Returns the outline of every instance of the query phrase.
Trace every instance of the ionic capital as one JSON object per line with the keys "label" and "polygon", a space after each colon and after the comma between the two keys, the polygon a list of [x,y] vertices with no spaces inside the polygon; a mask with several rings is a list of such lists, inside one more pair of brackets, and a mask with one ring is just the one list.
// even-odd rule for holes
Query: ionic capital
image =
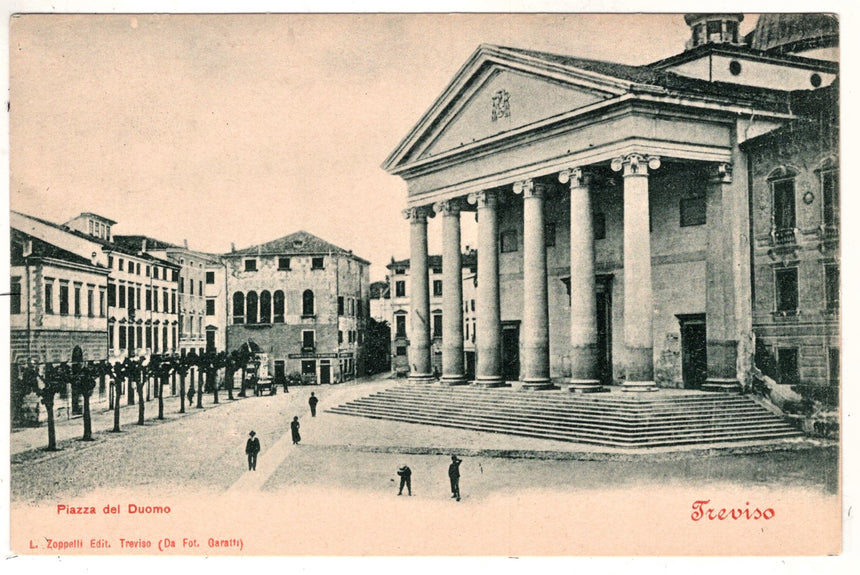
{"label": "ionic capital", "polygon": [[732,164],[728,163],[717,163],[708,165],[708,178],[710,182],[717,183],[730,184],[732,181]]}
{"label": "ionic capital", "polygon": [[623,170],[623,177],[636,176],[648,176],[648,170],[657,170],[661,165],[661,159],[657,156],[650,156],[635,153],[614,158],[611,163],[612,170],[618,172]]}
{"label": "ionic capital", "polygon": [[485,190],[485,191],[476,192],[470,193],[467,197],[468,204],[475,205],[479,208],[495,208],[498,203],[498,195],[496,191]]}
{"label": "ionic capital", "polygon": [[548,187],[546,184],[540,182],[536,182],[532,179],[515,182],[513,185],[513,192],[516,194],[522,194],[524,198],[540,198],[545,197]]}
{"label": "ionic capital", "polygon": [[457,198],[441,201],[434,204],[433,208],[436,213],[440,213],[444,216],[455,216],[459,215],[462,208],[461,201]]}
{"label": "ionic capital", "polygon": [[569,183],[571,188],[584,187],[588,187],[591,183],[592,177],[591,173],[583,170],[582,168],[577,167],[575,168],[568,168],[560,172],[558,176],[559,182],[563,184]]}
{"label": "ionic capital", "polygon": [[426,222],[428,217],[432,218],[435,214],[430,206],[413,206],[402,211],[404,218],[411,221],[413,223],[417,223]]}

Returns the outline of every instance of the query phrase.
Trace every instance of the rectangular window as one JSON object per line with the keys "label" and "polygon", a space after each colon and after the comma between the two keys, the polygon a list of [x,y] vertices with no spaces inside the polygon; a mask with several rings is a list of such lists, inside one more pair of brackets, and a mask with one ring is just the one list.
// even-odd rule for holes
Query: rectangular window
{"label": "rectangular window", "polygon": [[109,283],[107,287],[108,307],[116,307],[117,303],[116,302],[116,285]]}
{"label": "rectangular window", "polygon": [[840,295],[840,273],[839,266],[832,264],[824,265],[825,275],[825,298],[827,311],[835,311],[839,309]]}
{"label": "rectangular window", "polygon": [[179,280],[179,293],[184,294],[185,292],[185,288],[184,277],[180,277]]}
{"label": "rectangular window", "polygon": [[[170,295],[170,313],[176,314],[176,290],[171,290]],[[165,310],[166,312],[166,308],[165,306]]]}
{"label": "rectangular window", "polygon": [[256,259],[247,259],[245,260],[244,261],[244,271],[249,272],[257,271],[257,263]]}
{"label": "rectangular window", "polygon": [[189,283],[188,281],[190,291],[190,295],[194,295],[194,283],[193,279],[189,279]]}
{"label": "rectangular window", "polygon": [[773,216],[774,220],[774,226],[776,230],[793,230],[795,227],[795,184],[794,179],[786,179],[773,182],[774,210]]}
{"label": "rectangular window", "polygon": [[147,326],[145,331],[146,343],[146,348],[152,349],[152,328],[151,326]]}
{"label": "rectangular window", "polygon": [[779,378],[778,382],[785,385],[793,385],[799,383],[798,359],[798,348],[779,348],[777,358]]}
{"label": "rectangular window", "polygon": [[10,290],[10,314],[21,314],[21,277],[13,277],[11,281]]}
{"label": "rectangular window", "polygon": [[464,341],[468,341],[469,339],[469,324],[468,320],[464,322]]}
{"label": "rectangular window", "polygon": [[500,234],[500,248],[502,253],[509,253],[518,251],[518,236],[516,230],[507,230]]}
{"label": "rectangular window", "polygon": [[106,297],[104,289],[99,289],[99,317],[105,317],[106,313],[106,304],[105,297]]}
{"label": "rectangular window", "polygon": [[61,282],[59,290],[59,311],[61,315],[69,315],[69,288],[68,284]]}
{"label": "rectangular window", "polygon": [[406,315],[395,315],[396,327],[396,337],[406,337]]}
{"label": "rectangular window", "polygon": [[302,348],[305,350],[314,350],[315,344],[314,331],[303,330],[302,333]]}
{"label": "rectangular window", "polygon": [[150,267],[151,266],[147,265],[145,267],[145,275],[146,277],[150,277]]}
{"label": "rectangular window", "polygon": [[407,347],[405,346],[397,346],[396,349],[396,355],[402,357],[406,356],[407,354]]}
{"label": "rectangular window", "polygon": [[95,313],[94,300],[94,288],[88,288],[87,293],[87,311],[89,317],[94,317]]}
{"label": "rectangular window", "polygon": [[344,297],[342,296],[338,296],[337,302],[338,310],[338,315],[343,317],[344,313]]}
{"label": "rectangular window", "polygon": [[119,258],[118,261],[118,270],[120,271],[124,271],[124,260],[121,258]]}
{"label": "rectangular window", "polygon": [[433,337],[438,338],[442,338],[442,314],[433,314]]}
{"label": "rectangular window", "polygon": [[838,172],[834,170],[829,170],[821,173],[822,198],[823,206],[823,224],[828,227],[838,228],[840,219],[839,212],[839,187]]}
{"label": "rectangular window", "polygon": [[166,314],[170,309],[169,305],[169,301],[168,290],[165,288],[163,288],[163,310]]}
{"label": "rectangular window", "polygon": [[159,279],[159,268],[156,266],[154,266],[153,269],[153,278],[155,279]]}
{"label": "rectangular window", "polygon": [[82,299],[81,286],[76,284],[74,287],[74,316],[82,316]]}
{"label": "rectangular window", "polygon": [[207,285],[211,285],[215,283],[215,272],[211,271],[207,271],[206,274],[206,283]]}
{"label": "rectangular window", "polygon": [[395,269],[395,275],[405,275],[406,271],[404,268],[399,268]]}
{"label": "rectangular window", "polygon": [[288,257],[278,257],[278,270],[291,270],[291,259]]}
{"label": "rectangular window", "polygon": [[121,325],[119,328],[119,349],[122,350],[126,349],[127,345],[127,331],[126,326]]}
{"label": "rectangular window", "polygon": [[126,289],[124,285],[120,285],[118,290],[119,296],[119,302],[118,307],[125,308],[126,304]]}
{"label": "rectangular window", "polygon": [[395,282],[395,297],[405,297],[406,291],[406,281],[400,280]]}
{"label": "rectangular window", "polygon": [[606,238],[606,214],[602,212],[598,212],[593,214],[593,235],[595,240],[602,240]]}
{"label": "rectangular window", "polygon": [[828,350],[828,377],[830,385],[838,385],[840,380],[840,349],[835,347],[830,347]]}
{"label": "rectangular window", "polygon": [[476,306],[475,299],[471,299],[470,302],[470,307],[472,312],[475,312],[476,308]]}
{"label": "rectangular window", "polygon": [[179,274],[178,270],[172,270],[172,281],[177,283]]}
{"label": "rectangular window", "polygon": [[775,270],[777,307],[776,311],[797,311],[798,297],[797,268],[788,268],[786,269],[779,269]]}
{"label": "rectangular window", "polygon": [[202,280],[198,280],[198,295],[204,295],[203,288],[203,282]]}
{"label": "rectangular window", "polygon": [[433,283],[433,295],[436,296],[442,296],[443,287],[443,283],[442,280],[434,280]]}
{"label": "rectangular window", "polygon": [[338,344],[342,344],[343,342],[343,332],[344,331],[340,330],[338,332]]}
{"label": "rectangular window", "polygon": [[545,247],[552,247],[556,245],[556,223],[545,223]]}
{"label": "rectangular window", "polygon": [[108,328],[109,350],[115,350],[115,329],[114,325],[109,325]]}
{"label": "rectangular window", "polygon": [[135,288],[132,286],[128,286],[128,308],[133,309],[136,307],[135,302],[136,297],[135,296]]}
{"label": "rectangular window", "polygon": [[145,298],[145,310],[149,311],[152,310],[152,292],[151,288],[147,287],[146,289]]}
{"label": "rectangular window", "polygon": [[215,303],[216,303],[215,299],[207,299],[206,302],[206,315],[209,316],[214,316],[215,314]]}
{"label": "rectangular window", "polygon": [[319,269],[324,269],[324,258],[322,257],[316,257],[312,258],[312,269],[316,270]]}
{"label": "rectangular window", "polygon": [[135,350],[135,335],[134,326],[128,326],[127,332],[127,347],[130,353]]}
{"label": "rectangular window", "polygon": [[696,226],[706,224],[706,200],[705,196],[697,196],[699,197],[683,198],[680,201],[680,227]]}

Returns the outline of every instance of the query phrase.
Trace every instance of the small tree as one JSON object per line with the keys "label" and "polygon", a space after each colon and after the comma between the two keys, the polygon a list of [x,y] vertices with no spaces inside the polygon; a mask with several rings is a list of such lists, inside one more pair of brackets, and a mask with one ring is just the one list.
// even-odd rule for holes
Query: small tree
{"label": "small tree", "polygon": [[169,356],[165,356],[151,355],[150,362],[148,368],[150,373],[155,377],[156,383],[156,391],[158,399],[158,414],[157,419],[164,420],[164,403],[163,399],[164,387],[168,382],[170,376],[174,369],[173,362]]}
{"label": "small tree", "polygon": [[[180,381],[180,409],[179,413],[185,413],[186,411],[185,405],[186,401],[186,378],[191,366],[187,359],[187,356],[174,357],[173,361],[175,372],[179,375]],[[191,392],[189,392],[189,400],[190,402]]]}
{"label": "small tree", "polygon": [[[128,358],[125,360],[128,362],[126,367],[129,381],[134,383],[137,390],[138,400],[138,420],[137,425],[141,426],[145,425],[145,403],[143,400],[143,394],[145,383],[145,368],[142,357],[139,361]],[[129,391],[131,394],[131,387],[129,384]]]}
{"label": "small tree", "polygon": [[71,378],[73,392],[82,396],[83,400],[83,441],[92,441],[92,424],[90,406],[90,398],[96,386],[96,379],[100,374],[100,369],[91,362],[84,364],[75,362],[72,366],[72,380]]}
{"label": "small tree", "polygon": [[70,378],[71,374],[70,368],[65,362],[57,366],[50,364],[46,364],[44,372],[43,385],[39,386],[39,380],[38,375],[28,374],[28,378],[33,386],[32,390],[39,396],[46,409],[48,428],[48,450],[53,451],[57,450],[55,423],[54,414],[54,400],[57,393],[61,393],[65,388]]}
{"label": "small tree", "polygon": [[129,375],[128,370],[128,358],[123,362],[116,362],[110,369],[110,373],[114,381],[114,426],[111,432],[120,432],[120,398],[123,393],[123,385]]}
{"label": "small tree", "polygon": [[229,400],[234,400],[233,393],[233,383],[234,377],[239,365],[238,352],[234,350],[234,351],[228,354],[224,351],[225,361],[225,373],[224,380],[228,395]]}

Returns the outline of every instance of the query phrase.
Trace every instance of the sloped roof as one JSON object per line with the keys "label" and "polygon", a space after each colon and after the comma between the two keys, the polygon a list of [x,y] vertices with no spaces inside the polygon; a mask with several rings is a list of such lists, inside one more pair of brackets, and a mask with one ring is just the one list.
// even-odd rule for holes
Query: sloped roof
{"label": "sloped roof", "polygon": [[146,249],[161,250],[172,248],[179,248],[180,246],[159,240],[143,235],[113,235],[114,244],[121,245],[132,250],[141,250],[143,239],[147,242]]}
{"label": "sloped roof", "polygon": [[[646,86],[661,88],[670,92],[685,93],[691,95],[708,96],[737,99],[746,102],[753,102],[772,111],[787,111],[787,92],[780,90],[722,82],[713,82],[689,77],[665,70],[652,64],[637,66],[575,57],[509,47],[497,47],[504,51],[525,55],[567,67],[579,69]],[[636,91],[635,85],[631,90]]]}
{"label": "sloped roof", "polygon": [[[477,250],[462,254],[462,267],[474,268],[477,263]],[[401,260],[393,260],[386,266],[388,269],[401,268],[410,268],[410,260],[409,258]],[[428,255],[428,268],[442,268],[442,255]]]}
{"label": "sloped roof", "polygon": [[74,253],[66,250],[14,228],[11,230],[12,248],[10,263],[12,265],[22,265],[25,263],[21,252],[20,247],[26,240],[30,240],[32,248],[31,258],[47,258],[64,261],[85,266],[108,273],[108,269],[96,264],[93,264],[91,260]]}
{"label": "sloped roof", "polygon": [[299,231],[271,241],[225,254],[225,257],[249,255],[325,255],[331,253],[353,255],[352,251],[339,247],[305,231]]}

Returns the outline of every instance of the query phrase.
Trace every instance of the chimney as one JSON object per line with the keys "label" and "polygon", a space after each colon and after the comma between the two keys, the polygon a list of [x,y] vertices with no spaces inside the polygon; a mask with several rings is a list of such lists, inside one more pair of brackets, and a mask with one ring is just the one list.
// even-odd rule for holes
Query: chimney
{"label": "chimney", "polygon": [[230,245],[231,247],[231,253],[234,253],[235,251],[235,245],[232,241]]}
{"label": "chimney", "polygon": [[145,238],[142,238],[141,252],[144,253],[146,253],[147,247],[147,238],[143,237]]}
{"label": "chimney", "polygon": [[184,248],[187,249],[188,249],[188,241],[189,240],[185,239],[183,241]]}

